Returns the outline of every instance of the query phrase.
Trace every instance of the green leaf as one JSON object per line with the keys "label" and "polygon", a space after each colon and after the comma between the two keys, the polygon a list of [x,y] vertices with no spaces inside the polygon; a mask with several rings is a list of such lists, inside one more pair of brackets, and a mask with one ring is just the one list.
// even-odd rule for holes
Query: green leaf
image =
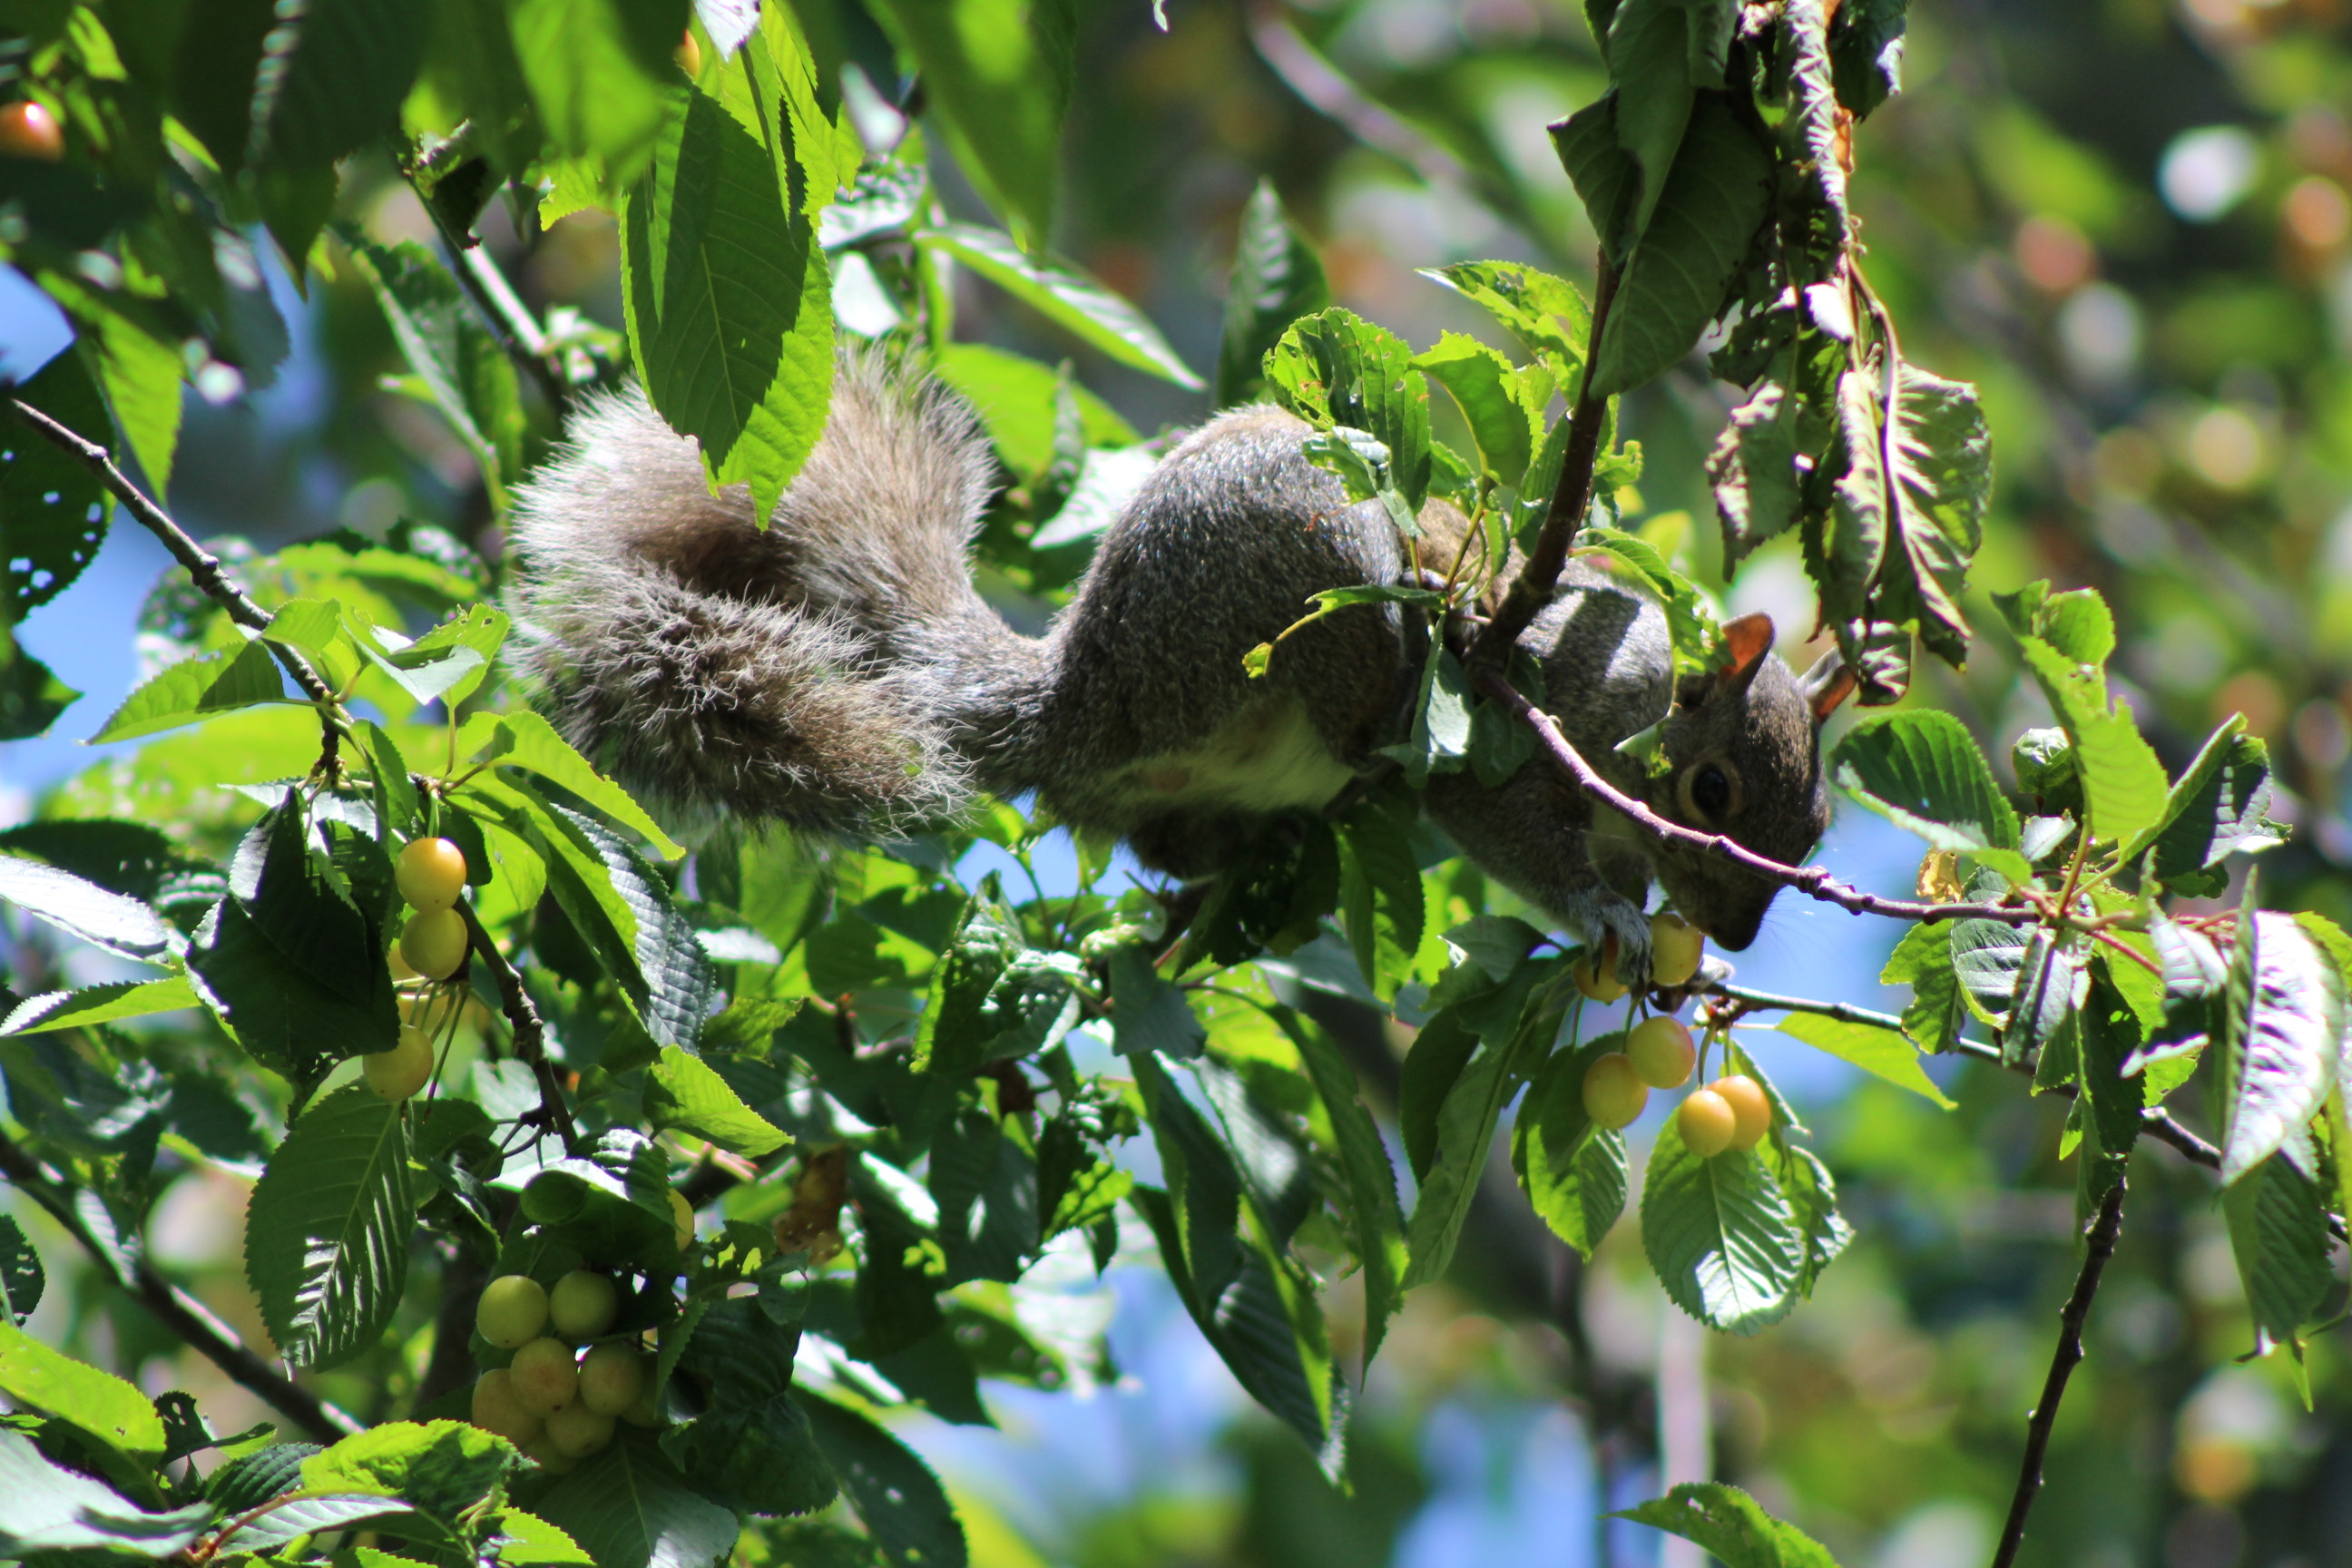
{"label": "green leaf", "polygon": [[[18,648],[11,650],[0,645],[0,741],[32,739],[46,734],[69,707],[84,694],[59,680],[47,666]],[[0,540],[0,549],[14,548]]]}
{"label": "green leaf", "polygon": [[2338,1054],[2346,1026],[2345,985],[2341,971],[2291,915],[2267,910],[2241,909],[2236,949],[2229,971],[2219,1089],[2221,1097],[2221,1176],[2225,1184],[2238,1181],[2308,1125],[2336,1082]]}
{"label": "green leaf", "polygon": [[1673,1488],[1666,1496],[1608,1516],[1635,1521],[1694,1542],[1729,1568],[1839,1568],[1831,1553],[1797,1529],[1774,1518],[1744,1491],[1721,1482],[1685,1483]]}
{"label": "green leaf", "polygon": [[2231,854],[2255,852],[2282,842],[2266,816],[2272,796],[2272,776],[2263,742],[2242,734],[2243,716],[2232,715],[2212,736],[2171,788],[2162,820],[2137,835],[2122,853],[2128,863],[2153,847],[2155,877],[2163,883],[2189,882]]}
{"label": "green leaf", "polygon": [[111,415],[152,496],[163,499],[172,470],[181,416],[183,366],[176,345],[161,342],[142,325],[110,310],[80,317],[85,331],[79,350],[88,354]]}
{"label": "green leaf", "polygon": [[[1436,1115],[1434,1156],[1423,1177],[1407,1233],[1411,1261],[1402,1283],[1406,1289],[1441,1279],[1451,1261],[1461,1230],[1486,1169],[1499,1113],[1521,1088],[1559,1030],[1563,1013],[1556,1007],[1530,1005],[1506,1039],[1490,1039],[1486,1049],[1469,1061],[1449,1089]],[[1515,985],[1509,992],[1523,994],[1527,987]]]}
{"label": "green leaf", "polygon": [[1615,253],[1644,233],[1664,193],[1692,113],[1694,99],[1689,28],[1698,15],[1680,0],[1620,0],[1611,15],[1602,44],[1616,101],[1615,128],[1617,141],[1639,171],[1639,184],[1622,236],[1602,228],[1603,240]]}
{"label": "green leaf", "polygon": [[2267,1157],[2222,1192],[2222,1207],[2232,1248],[2263,1352],[2274,1343],[2296,1344],[2303,1327],[2316,1315],[2334,1280],[2326,1212],[2317,1186],[2283,1157]]}
{"label": "green leaf", "polygon": [[1176,987],[1158,973],[1148,952],[1129,947],[1112,953],[1109,965],[1112,999],[1112,1023],[1115,1049],[1129,1058],[1161,1058],[1184,1060],[1200,1055],[1205,1036],[1201,1025]]}
{"label": "green leaf", "polygon": [[1042,250],[1052,236],[1060,133],[1075,79],[1076,0],[882,0],[874,11],[905,53],[912,56],[925,85],[927,102],[941,121],[956,165],[1033,253]]}
{"label": "green leaf", "polygon": [[961,342],[944,345],[936,351],[933,363],[938,376],[971,403],[1010,473],[1024,476],[1037,474],[1053,461],[1056,395],[1065,385],[1078,412],[1080,431],[1089,448],[1133,447],[1141,437],[1110,405],[1084,387],[1064,383],[1052,367],[990,345]]}
{"label": "green leaf", "polygon": [[158,963],[172,944],[171,932],[159,915],[145,902],[104,889],[68,871],[17,856],[0,854],[0,899],[72,937],[123,957]]}
{"label": "green leaf", "polygon": [[411,240],[383,247],[352,235],[352,258],[371,287],[406,362],[446,419],[475,456],[494,499],[520,473],[525,421],[514,364],[448,268],[424,247]]}
{"label": "green leaf", "polygon": [[253,925],[289,963],[340,1000],[372,1016],[373,1026],[358,1047],[373,1050],[390,1049],[398,1030],[397,1004],[384,960],[383,920],[391,891],[392,867],[372,838],[344,843],[347,855],[366,857],[365,880],[383,900],[367,896],[316,845],[299,791],[289,788],[281,804],[243,836],[230,866],[230,895]]}
{"label": "green leaf", "polygon": [[1324,271],[1313,246],[1288,220],[1271,180],[1262,178],[1243,211],[1234,264],[1229,281],[1216,382],[1216,405],[1226,408],[1256,400],[1265,389],[1264,358],[1295,320],[1323,310],[1330,300]]}
{"label": "green leaf", "polygon": [[1953,961],[1953,921],[1914,924],[1898,942],[1880,975],[1881,984],[1910,984],[1914,994],[1901,1015],[1904,1029],[1919,1049],[1931,1055],[1948,1051],[1958,1039],[1965,1023]]}
{"label": "green leaf", "polygon": [[2074,742],[2074,763],[2084,786],[2091,830],[2101,839],[2126,843],[2164,817],[2170,795],[2162,765],[2138,731],[2130,709],[2109,701],[2103,664],[2114,645],[2113,626],[2104,605],[2094,595],[2056,595],[2029,612],[2023,609],[2024,595],[1996,595],[2018,633],[2021,653]]}
{"label": "green leaf", "polygon": [[1591,310],[1571,283],[1519,262],[1475,261],[1422,270],[1422,275],[1454,291],[1485,310],[1548,370],[1559,388],[1573,393],[1576,373],[1583,364],[1591,330]]}
{"label": "green leaf", "polygon": [[[13,423],[0,447],[0,627],[11,625],[65,591],[95,557],[105,540],[113,499],[86,466],[27,426]],[[82,355],[69,353],[58,354],[12,395],[98,446],[113,445],[107,415]]]}
{"label": "green leaf", "polygon": [[1463,334],[1447,331],[1435,343],[1414,357],[1413,364],[1444,387],[1454,399],[1471,430],[1484,468],[1504,485],[1518,486],[1543,437],[1543,412],[1553,389],[1549,374],[1517,371],[1499,353]]}
{"label": "green leaf", "polygon": [[1786,1014],[1778,1026],[1780,1031],[1846,1061],[1886,1081],[1923,1096],[1945,1110],[1957,1108],[1920,1067],[1919,1051],[1910,1039],[1895,1030],[1806,1013]]}
{"label": "green leaf", "polygon": [[1724,540],[1727,568],[1735,566],[1758,547],[1798,523],[1803,509],[1801,488],[1805,475],[1798,467],[1798,419],[1804,404],[1774,382],[1759,385],[1747,402],[1733,410],[1718,437],[1707,467]]}
{"label": "green leaf", "polygon": [[840,1404],[804,1393],[797,1396],[824,1452],[870,1533],[894,1568],[962,1568],[970,1560],[963,1530],[936,1476],[910,1449],[866,1416]]}
{"label": "green leaf", "polygon": [[753,1299],[715,1302],[700,1321],[678,1365],[678,1375],[708,1392],[710,1408],[692,1422],[664,1433],[662,1449],[707,1497],[762,1514],[804,1513],[825,1507],[839,1494],[837,1477],[818,1444],[806,1411],[789,1391],[793,1355],[801,1339],[798,1327],[772,1322]]}
{"label": "green leaf", "polygon": [[1293,322],[1265,358],[1267,390],[1273,399],[1324,431],[1337,426],[1366,432],[1387,451],[1395,486],[1409,513],[1416,517],[1428,491],[1431,469],[1431,440],[1425,382],[1402,338],[1341,308],[1333,307]]}
{"label": "green leaf", "polygon": [[761,1158],[792,1142],[791,1138],[745,1105],[739,1095],[715,1069],[673,1045],[662,1047],[659,1060],[646,1070],[645,1113],[650,1125],[658,1130],[678,1129],[749,1158]]}
{"label": "green leaf", "polygon": [[153,981],[107,983],[76,991],[50,993],[26,1000],[0,1019],[0,1036],[31,1035],[200,1006],[201,1002],[184,978],[173,976]]}
{"label": "green leaf", "polygon": [[1893,462],[1888,495],[1894,505],[1886,557],[1873,592],[1871,619],[1909,627],[1939,657],[1957,668],[1965,662],[1971,630],[1958,605],[1969,564],[1981,541],[1981,521],[1991,493],[1990,437],[1973,386],[1940,379],[1906,362],[1899,366],[1894,426],[1886,444]]}
{"label": "green leaf", "polygon": [[[268,939],[236,900],[224,900],[206,916],[191,941],[187,959],[189,975],[205,1001],[249,1055],[306,1091],[347,1055],[367,1048],[387,1048],[398,1027],[397,1011],[388,1013],[374,998],[362,1004],[348,1001],[294,964]],[[390,1001],[388,970],[384,1003]]]}
{"label": "green leaf", "polygon": [[651,1434],[624,1424],[609,1447],[586,1459],[537,1500],[534,1510],[573,1539],[600,1568],[707,1568],[733,1551],[740,1531],[735,1514],[692,1489]]}
{"label": "green leaf", "polygon": [[1959,720],[1934,710],[1907,710],[1865,717],[1849,730],[1831,758],[1831,777],[1864,806],[1925,837],[1934,848],[1966,851],[1994,847],[2016,849],[2020,842],[2016,814],[2000,793],[1980,750]]}
{"label": "green leaf", "polygon": [[152,1402],[131,1384],[68,1357],[31,1338],[12,1321],[0,1321],[0,1391],[16,1405],[70,1423],[112,1450],[152,1466],[166,1449],[166,1433]]}
{"label": "green leaf", "polygon": [[264,644],[256,639],[231,653],[195,658],[169,666],[134,689],[89,742],[99,743],[138,737],[180,727],[211,715],[285,700],[278,668]]}
{"label": "green leaf", "polygon": [[677,859],[686,853],[620,785],[598,772],[540,715],[526,710],[509,712],[473,714],[460,730],[457,741],[459,753],[472,761],[516,768],[539,775],[642,836],[666,859]]}
{"label": "green leaf", "polygon": [[[546,1240],[576,1249],[591,1263],[605,1267],[641,1267],[676,1257],[675,1218],[669,1203],[668,1160],[660,1144],[632,1129],[613,1128],[588,1142],[583,1154],[549,1162],[527,1180],[520,1205],[526,1217],[539,1225]],[[508,1181],[520,1163],[509,1159]]]}
{"label": "green leaf", "polygon": [[1581,1095],[1585,1072],[1600,1055],[1623,1048],[1622,1031],[1599,1037],[1577,1048],[1556,1051],[1536,1076],[1516,1117],[1512,1140],[1513,1167],[1534,1209],[1558,1237],[1588,1260],[1621,1215],[1627,1193],[1627,1150],[1622,1131],[1596,1127],[1586,1111]]}
{"label": "green leaf", "polygon": [[940,962],[934,967],[923,1014],[917,1026],[912,1061],[915,1070],[961,1075],[977,1070],[1005,1022],[987,1006],[992,991],[1009,965],[1028,950],[1016,919],[1003,906],[1001,889],[992,873],[962,907]]}
{"label": "green leaf", "polygon": [[1791,1208],[1775,1179],[1753,1151],[1701,1159],[1684,1146],[1675,1118],[1669,1117],[1660,1128],[1646,1173],[1640,1212],[1643,1247],[1670,1300],[1682,1310],[1721,1331],[1747,1336],[1780,1320],[1793,1309],[1806,1250]]}
{"label": "green leaf", "polygon": [[392,1321],[401,1298],[415,1216],[408,1171],[408,1139],[401,1104],[384,1101],[362,1084],[352,1084],[314,1105],[294,1122],[254,1189],[248,1210],[246,1251],[247,1272],[274,1343],[292,1363],[309,1367],[335,1366],[373,1347]]}
{"label": "green leaf", "polygon": [[422,60],[427,29],[404,0],[312,0],[271,30],[265,42],[251,161],[264,170],[328,170],[394,123]]}
{"label": "green leaf", "polygon": [[1294,1044],[1330,1121],[1347,1184],[1347,1209],[1351,1242],[1360,1265],[1365,1293],[1364,1365],[1369,1367],[1384,1337],[1388,1321],[1402,1306],[1407,1252],[1393,1167],[1374,1120],[1360,1097],[1355,1071],[1321,1027],[1289,1007],[1277,1007],[1270,1015]]}
{"label": "green leaf", "polygon": [[[1583,394],[1596,398],[1612,395],[1645,383],[1689,353],[1718,308],[1770,205],[1772,159],[1721,98],[1703,94],[1696,102],[1654,211],[1624,266]],[[1622,122],[1626,109],[1621,98],[1616,110]]]}
{"label": "green leaf", "polygon": [[691,14],[688,0],[509,0],[509,10],[515,54],[547,134],[565,153],[600,157],[614,179],[627,179],[663,129],[669,84],[677,79],[672,58]]}
{"label": "green leaf", "polygon": [[814,446],[825,421],[835,366],[829,273],[808,217],[787,208],[766,147],[710,96],[691,88],[677,95],[646,174],[630,187],[623,206],[623,286],[633,357],[649,399],[674,430],[697,441],[711,485],[748,483],[756,515],[764,521]]}
{"label": "green leaf", "polygon": [[1360,805],[1337,825],[1340,865],[1340,906],[1346,932],[1368,987],[1383,998],[1391,998],[1411,974],[1425,926],[1425,895],[1417,863],[1403,824],[1369,800]]}
{"label": "green leaf", "polygon": [[485,1502],[500,1495],[505,1479],[519,1458],[511,1444],[478,1427],[455,1420],[387,1422],[346,1438],[303,1460],[300,1472],[303,1489],[321,1494],[370,1495],[398,1500],[407,1509],[457,1540],[471,1539],[479,1524],[467,1520]]}
{"label": "green leaf", "polygon": [[0,1310],[20,1327],[37,1308],[46,1289],[46,1275],[37,1254],[15,1217],[0,1213]]}
{"label": "green leaf", "polygon": [[1193,391],[1205,385],[1138,309],[1066,261],[1049,257],[1030,258],[1003,233],[971,225],[950,224],[920,231],[913,238],[923,249],[947,253],[1114,360]]}
{"label": "green leaf", "polygon": [[142,1559],[168,1560],[200,1538],[213,1510],[199,1503],[162,1514],[149,1513],[100,1481],[51,1461],[21,1432],[0,1429],[0,1552],[12,1559],[33,1558],[37,1553],[85,1550],[133,1554]]}

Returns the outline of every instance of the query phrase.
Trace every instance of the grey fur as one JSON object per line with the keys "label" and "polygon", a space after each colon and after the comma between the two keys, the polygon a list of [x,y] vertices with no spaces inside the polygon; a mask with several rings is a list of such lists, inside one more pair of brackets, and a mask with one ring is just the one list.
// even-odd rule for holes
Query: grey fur
{"label": "grey fur", "polygon": [[[761,532],[741,487],[710,496],[694,449],[633,393],[593,402],[576,419],[574,441],[518,491],[514,527],[532,667],[567,737],[672,811],[783,821],[806,830],[872,836],[955,811],[975,788],[1037,796],[1062,821],[1128,838],[1145,863],[1188,877],[1214,871],[1273,814],[1327,805],[1401,728],[1416,659],[1393,608],[1350,608],[1281,642],[1265,679],[1245,677],[1242,657],[1293,623],[1318,590],[1401,579],[1407,558],[1376,502],[1349,505],[1337,479],[1303,458],[1304,423],[1266,406],[1223,415],[1176,447],[1103,540],[1074,601],[1039,639],[1016,635],[976,594],[966,560],[993,480],[989,449],[967,409],[934,384],[908,384],[866,353],[842,359],[825,434]],[[1521,642],[1544,661],[1549,707],[1586,757],[1662,814],[1790,860],[1809,850],[1826,817],[1809,688],[1769,654],[1727,679],[1673,684],[1667,632],[1658,607],[1604,574],[1579,565]],[[1590,938],[1616,931],[1630,967],[1646,963],[1643,889],[1654,874],[1685,914],[1732,949],[1750,941],[1774,889],[1720,860],[1666,850],[1604,821],[1573,784],[1539,761],[1493,790],[1464,773],[1432,781],[1426,807],[1472,859]],[[1688,781],[1711,765],[1738,778],[1736,807],[1717,822],[1692,809]],[[1667,776],[1654,781],[1613,746],[1666,715]],[[1454,509],[1433,501],[1423,518],[1442,549],[1467,526]]]}

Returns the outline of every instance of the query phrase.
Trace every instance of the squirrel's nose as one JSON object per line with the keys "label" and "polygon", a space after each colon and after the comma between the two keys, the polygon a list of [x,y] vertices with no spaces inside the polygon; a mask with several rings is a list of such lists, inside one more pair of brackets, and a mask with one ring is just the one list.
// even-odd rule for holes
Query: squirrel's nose
{"label": "squirrel's nose", "polygon": [[1764,911],[1759,909],[1755,913],[1738,916],[1728,920],[1717,920],[1700,928],[1708,940],[1720,950],[1733,952],[1743,951],[1753,942],[1760,928]]}

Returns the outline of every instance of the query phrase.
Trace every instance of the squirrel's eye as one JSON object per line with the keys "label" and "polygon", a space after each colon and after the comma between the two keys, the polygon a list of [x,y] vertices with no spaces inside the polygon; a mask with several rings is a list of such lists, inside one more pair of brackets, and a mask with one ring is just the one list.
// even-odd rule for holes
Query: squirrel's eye
{"label": "squirrel's eye", "polygon": [[1720,767],[1709,764],[1697,771],[1689,784],[1689,801],[1699,814],[1711,820],[1718,820],[1727,814],[1731,805],[1732,792],[1730,782]]}

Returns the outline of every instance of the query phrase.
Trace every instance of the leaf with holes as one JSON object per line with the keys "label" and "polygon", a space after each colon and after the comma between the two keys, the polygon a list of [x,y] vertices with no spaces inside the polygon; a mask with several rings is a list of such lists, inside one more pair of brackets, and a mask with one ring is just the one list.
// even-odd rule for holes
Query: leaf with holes
{"label": "leaf with holes", "polygon": [[[14,423],[0,448],[0,626],[14,624],[68,588],[95,557],[105,539],[113,500],[87,467],[25,424]],[[13,395],[88,440],[103,447],[113,443],[105,410],[81,355],[68,353],[59,354]]]}
{"label": "leaf with holes", "polygon": [[14,1216],[0,1214],[0,1310],[20,1327],[37,1306],[45,1290],[46,1274],[37,1252]]}
{"label": "leaf with holes", "polygon": [[807,1413],[818,1442],[892,1568],[963,1568],[970,1559],[962,1528],[937,1477],[915,1453],[869,1418],[842,1405],[804,1393],[796,1396]]}
{"label": "leaf with holes", "polygon": [[405,1124],[399,1103],[384,1101],[362,1085],[353,1083],[316,1103],[294,1122],[254,1189],[247,1215],[246,1268],[274,1343],[297,1366],[335,1366],[372,1348],[390,1323],[402,1294],[415,1220]]}

